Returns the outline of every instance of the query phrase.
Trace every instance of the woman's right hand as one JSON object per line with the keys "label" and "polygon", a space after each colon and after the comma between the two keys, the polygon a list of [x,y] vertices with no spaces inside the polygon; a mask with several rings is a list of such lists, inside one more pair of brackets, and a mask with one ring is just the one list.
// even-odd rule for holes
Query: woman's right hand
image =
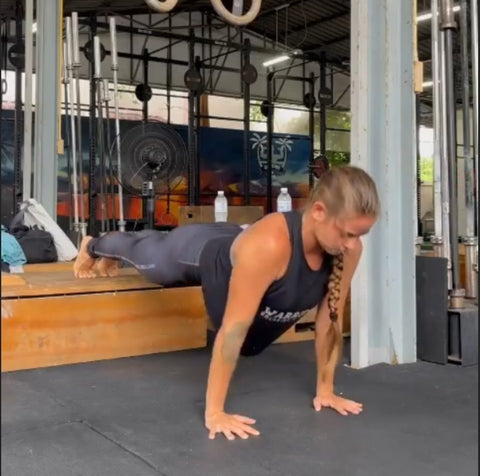
{"label": "woman's right hand", "polygon": [[218,412],[210,416],[205,416],[205,425],[209,432],[209,438],[214,439],[217,433],[223,433],[228,440],[234,440],[236,436],[246,440],[251,435],[257,436],[261,433],[252,426],[256,421],[253,419],[245,416],[234,414],[228,414],[224,412]]}

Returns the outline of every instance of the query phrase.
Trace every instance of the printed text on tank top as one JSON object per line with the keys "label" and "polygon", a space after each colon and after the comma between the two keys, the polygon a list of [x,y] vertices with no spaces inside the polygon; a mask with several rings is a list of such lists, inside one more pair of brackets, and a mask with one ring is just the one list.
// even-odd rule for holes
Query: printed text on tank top
{"label": "printed text on tank top", "polygon": [[[291,212],[285,216],[288,232],[290,237],[291,251],[285,271],[281,277],[272,283],[260,304],[257,314],[257,319],[279,324],[293,323],[299,320],[308,312],[319,304],[321,296],[325,295],[329,263],[328,255],[324,255],[319,258],[318,254],[310,254],[315,260],[308,260],[304,250],[302,229],[303,221],[299,212]],[[303,292],[308,293],[311,297],[302,295]],[[303,283],[305,283],[305,289],[301,288]]]}

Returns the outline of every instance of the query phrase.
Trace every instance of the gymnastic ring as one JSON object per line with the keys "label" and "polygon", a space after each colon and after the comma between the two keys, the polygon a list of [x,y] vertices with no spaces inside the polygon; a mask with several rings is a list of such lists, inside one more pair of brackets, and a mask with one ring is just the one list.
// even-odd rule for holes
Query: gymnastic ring
{"label": "gymnastic ring", "polygon": [[172,10],[176,5],[178,0],[145,0],[148,6],[154,10],[155,10],[162,13],[166,13]]}
{"label": "gymnastic ring", "polygon": [[239,26],[246,25],[252,22],[257,16],[260,10],[261,6],[261,0],[253,0],[249,11],[243,15],[235,15],[231,12],[223,5],[222,0],[211,0],[212,5],[217,14],[224,20],[234,25]]}

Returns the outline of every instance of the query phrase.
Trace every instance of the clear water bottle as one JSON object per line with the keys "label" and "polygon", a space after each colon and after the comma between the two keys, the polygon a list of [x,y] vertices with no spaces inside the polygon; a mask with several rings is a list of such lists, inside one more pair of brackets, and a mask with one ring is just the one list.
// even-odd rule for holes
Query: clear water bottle
{"label": "clear water bottle", "polygon": [[277,198],[277,211],[280,212],[287,212],[292,210],[292,199],[286,187],[282,187],[280,190],[280,193]]}
{"label": "clear water bottle", "polygon": [[224,191],[220,190],[217,194],[217,196],[215,199],[214,206],[215,222],[226,222],[228,215],[228,204],[227,199],[225,196]]}

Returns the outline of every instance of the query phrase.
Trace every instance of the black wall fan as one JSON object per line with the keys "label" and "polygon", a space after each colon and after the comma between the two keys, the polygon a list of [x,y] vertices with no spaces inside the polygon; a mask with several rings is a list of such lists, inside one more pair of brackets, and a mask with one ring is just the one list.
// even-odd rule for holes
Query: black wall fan
{"label": "black wall fan", "polygon": [[167,195],[167,201],[171,194],[180,184],[184,176],[187,165],[187,150],[184,140],[176,130],[170,125],[158,122],[159,123],[143,123],[130,129],[123,137],[121,142],[122,172],[121,182],[125,189],[132,194],[142,196],[143,202],[144,219],[147,219],[148,227],[154,229],[155,202],[155,195]]}

